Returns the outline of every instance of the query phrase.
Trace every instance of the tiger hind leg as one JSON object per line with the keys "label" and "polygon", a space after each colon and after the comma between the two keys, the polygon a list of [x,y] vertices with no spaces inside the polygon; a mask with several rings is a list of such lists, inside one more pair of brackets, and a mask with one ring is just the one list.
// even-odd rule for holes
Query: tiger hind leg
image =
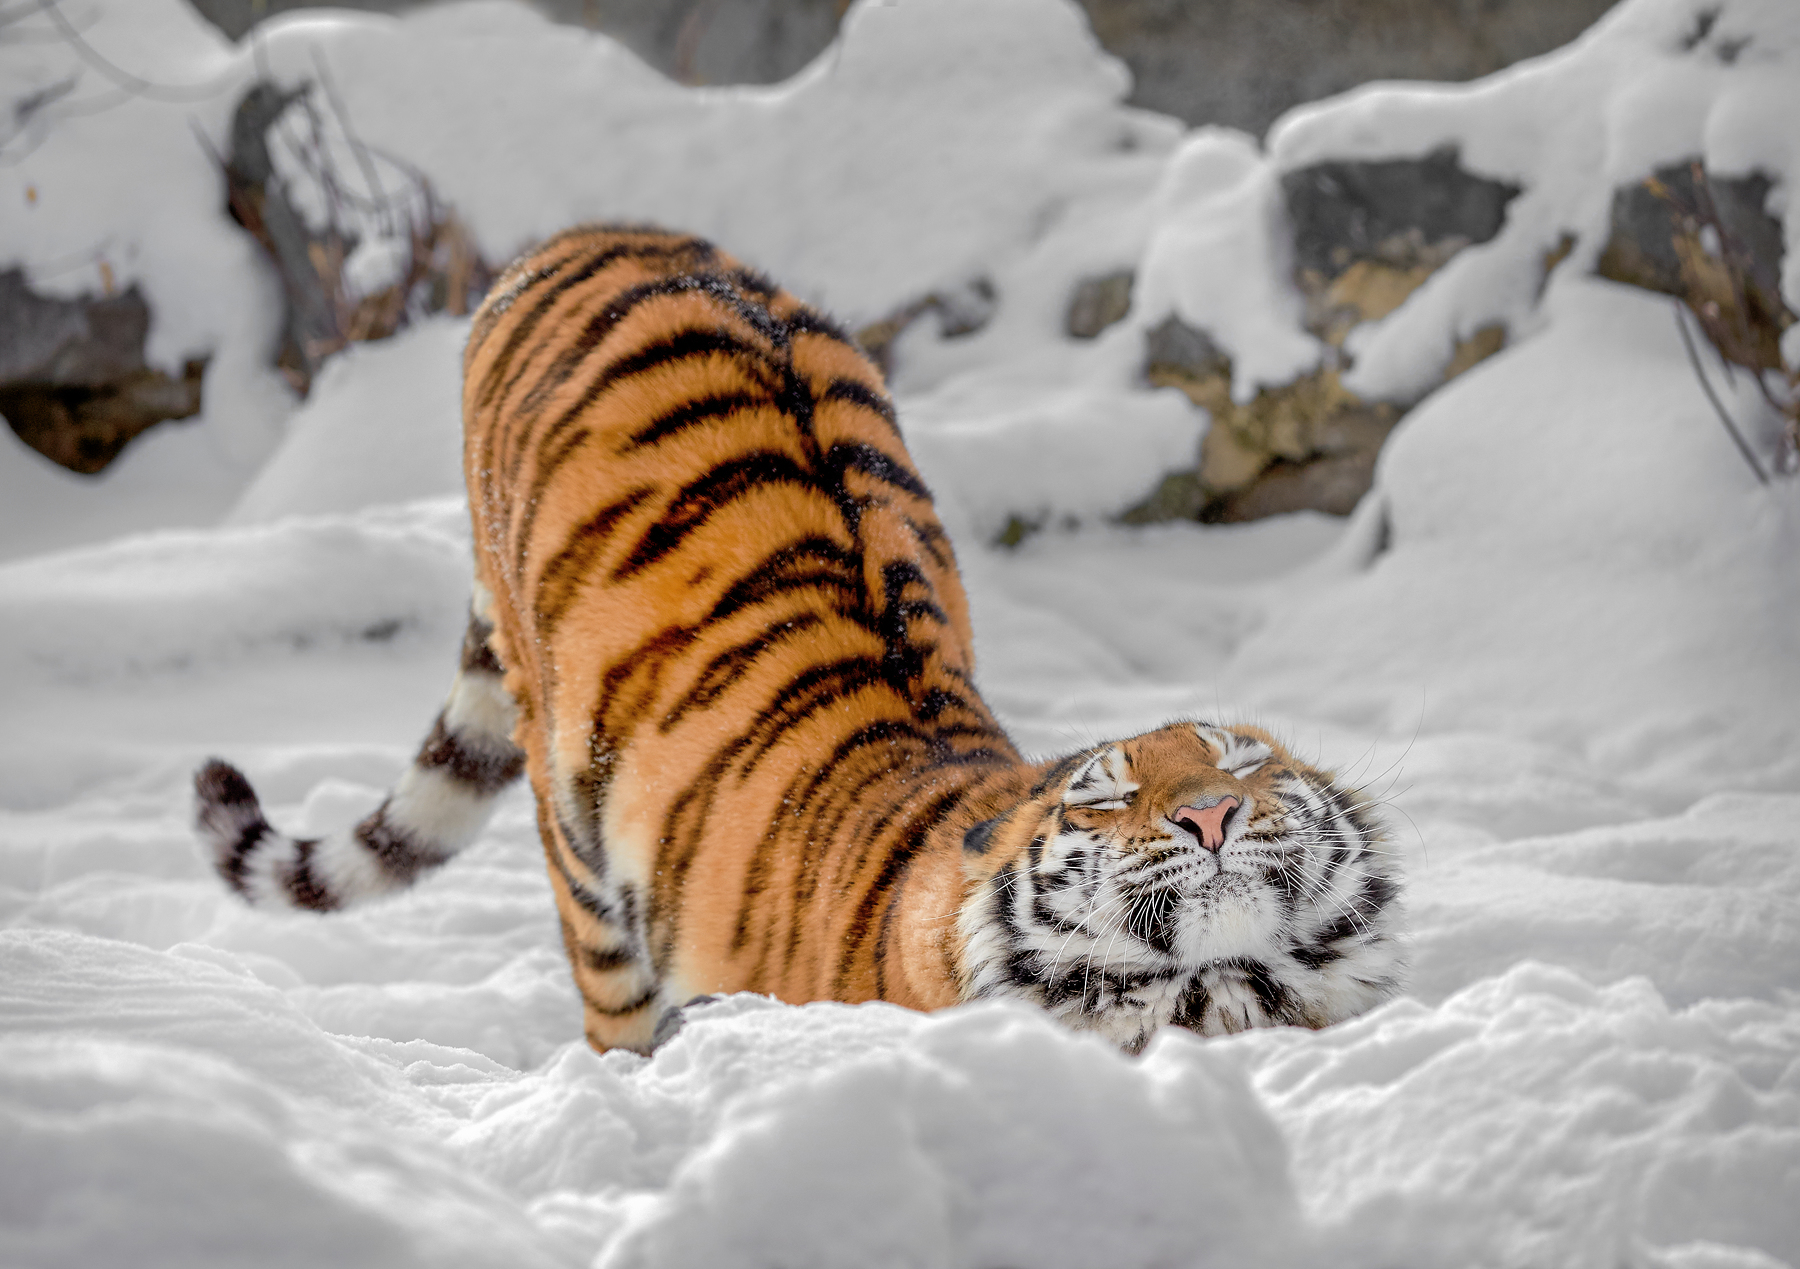
{"label": "tiger hind leg", "polygon": [[298,839],[275,831],[264,817],[256,794],[244,776],[227,762],[211,758],[196,774],[196,829],[212,851],[215,867],[230,887],[255,906],[333,910],[410,886],[420,875],[445,863],[472,842],[486,823],[499,795],[521,775],[525,755],[512,741],[517,708],[502,684],[502,670],[490,647],[489,597],[478,583],[462,648],[460,666],[446,703],[413,762],[378,809],[349,830],[316,839]]}

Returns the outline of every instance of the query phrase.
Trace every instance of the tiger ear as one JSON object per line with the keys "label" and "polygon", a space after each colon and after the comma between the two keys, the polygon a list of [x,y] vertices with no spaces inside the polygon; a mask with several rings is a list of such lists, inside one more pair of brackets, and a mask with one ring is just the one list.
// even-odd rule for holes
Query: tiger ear
{"label": "tiger ear", "polygon": [[1013,820],[1018,807],[1014,807],[999,815],[981,821],[967,828],[962,835],[961,850],[965,877],[971,881],[983,881],[993,876],[1012,858],[1019,853],[1020,844]]}

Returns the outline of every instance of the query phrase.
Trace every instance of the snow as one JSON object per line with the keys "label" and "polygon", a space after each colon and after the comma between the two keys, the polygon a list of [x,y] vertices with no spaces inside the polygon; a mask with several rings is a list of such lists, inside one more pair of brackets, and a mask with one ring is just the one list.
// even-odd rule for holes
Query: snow
{"label": "snow", "polygon": [[[1344,384],[1363,396],[1411,402],[1439,377],[1455,341],[1496,322],[1516,332],[1531,325],[1543,258],[1566,232],[1575,238],[1565,272],[1589,272],[1606,242],[1611,190],[1671,163],[1701,157],[1714,175],[1792,172],[1800,154],[1783,119],[1794,98],[1793,58],[1800,53],[1800,11],[1785,0],[1738,0],[1726,5],[1669,0],[1618,5],[1573,45],[1469,86],[1375,84],[1331,102],[1296,109],[1271,128],[1270,160],[1284,172],[1330,157],[1372,159],[1420,156],[1447,144],[1456,147],[1462,165],[1480,175],[1525,186],[1496,239],[1468,250],[1350,345],[1358,361]],[[1790,309],[1800,304],[1800,204],[1787,197],[1771,212],[1783,218],[1786,247],[1783,287]]]}
{"label": "snow", "polygon": [[1233,397],[1248,402],[1259,387],[1281,385],[1316,367],[1325,348],[1302,328],[1303,304],[1296,290],[1284,282],[1291,271],[1277,172],[1261,158],[1253,138],[1225,129],[1198,129],[1171,160],[1156,196],[1156,230],[1143,256],[1142,294],[1133,298],[1142,315],[1176,314],[1192,327],[1209,333],[1232,359]]}
{"label": "snow", "polygon": [[[266,24],[251,47],[226,49],[173,0],[64,4],[107,55],[162,85],[222,85],[201,101],[138,100],[56,120],[0,176],[0,266],[79,292],[104,259],[156,309],[155,360],[212,352],[203,417],[148,433],[98,482],[63,474],[8,438],[0,451],[0,1129],[0,1260],[10,1265],[1272,1265],[1438,1264],[1760,1269],[1800,1262],[1800,579],[1800,509],[1791,477],[1761,488],[1720,431],[1684,360],[1666,300],[1587,276],[1611,184],[1693,150],[1772,173],[1796,308],[1796,154],[1793,8],[1732,0],[1694,51],[1689,0],[1629,0],[1571,48],[1468,86],[1379,85],[1290,115],[1268,141],[1158,121],[1121,107],[1123,76],[1062,3],[859,5],[841,42],[785,86],[691,90],[664,83],[616,45],[494,4],[439,8],[400,20],[317,13]],[[440,317],[332,360],[298,408],[265,362],[278,326],[270,274],[226,218],[193,126],[217,140],[256,58],[290,76],[324,62],[360,137],[423,168],[494,258],[579,216],[659,217],[699,230],[854,322],[986,276],[999,302],[980,332],[944,339],[927,315],[893,349],[902,424],[956,539],[975,617],[984,690],[1024,748],[1043,753],[1190,714],[1266,724],[1382,801],[1407,862],[1415,971],[1407,997],[1330,1031],[1160,1037],[1135,1060],[999,1003],[918,1016],[885,1005],[791,1007],[743,996],[706,1007],[652,1060],[585,1047],[526,791],[516,790],[467,853],[395,900],[327,917],[249,911],[213,878],[189,830],[189,773],[212,752],[242,764],[280,825],[313,832],[357,819],[404,768],[450,680],[468,586],[455,379],[466,322]],[[1474,170],[1525,185],[1497,239],[1466,252],[1352,344],[1363,383],[1417,396],[1456,333],[1505,319],[1508,349],[1421,401],[1383,451],[1376,487],[1347,522],[1309,513],[1224,528],[1106,522],[1190,457],[1207,421],[1179,395],[1139,384],[1143,330],[1177,310],[1232,352],[1239,392],[1313,364],[1269,217],[1277,174],[1318,158],[1418,155],[1448,140]],[[1136,266],[1134,311],[1092,342],[1059,334],[1075,279]],[[0,44],[8,83],[54,84],[73,56],[57,43]],[[1767,459],[1778,422],[1740,374],[1727,400]],[[1539,292],[1538,251],[1568,228],[1583,244]],[[988,545],[1014,514],[1044,527],[1011,552]],[[127,199],[109,182],[158,173]]]}
{"label": "snow", "polygon": [[[234,524],[270,523],[290,516],[353,512],[384,504],[464,494],[461,455],[461,362],[468,322],[440,316],[409,327],[387,341],[353,345],[325,365],[305,402],[291,416],[279,447],[239,497],[228,518]],[[404,425],[390,425],[397,412],[403,415]]]}

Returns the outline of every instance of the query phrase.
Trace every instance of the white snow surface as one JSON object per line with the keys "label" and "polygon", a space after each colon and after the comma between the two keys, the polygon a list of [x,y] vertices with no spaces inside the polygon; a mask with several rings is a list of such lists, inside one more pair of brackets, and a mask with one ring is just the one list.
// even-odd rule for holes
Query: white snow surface
{"label": "white snow surface", "polygon": [[[1800,504],[1792,477],[1760,488],[1717,426],[1683,358],[1666,300],[1587,276],[1611,184],[1690,153],[1774,176],[1795,308],[1800,49],[1790,3],[1629,0],[1571,48],[1469,86],[1384,85],[1298,111],[1257,142],[1123,109],[1124,75],[1057,0],[860,4],[834,47],[787,85],[731,90],[671,86],[612,43],[491,3],[394,18],[291,16],[230,49],[173,0],[65,0],[62,9],[97,50],[169,91],[51,118],[0,152],[0,261],[63,293],[139,283],[156,309],[153,359],[212,353],[203,417],[148,433],[98,482],[56,471],[8,438],[0,452],[0,961],[0,1262],[9,1265],[1188,1266],[1562,1266],[1749,1269],[1800,1263]],[[282,827],[316,832],[360,817],[405,766],[450,681],[466,598],[468,537],[456,459],[460,321],[439,318],[333,361],[299,409],[264,364],[279,321],[270,272],[225,216],[195,128],[219,144],[233,99],[259,61],[284,78],[327,70],[362,139],[425,170],[495,258],[580,217],[655,218],[698,230],[855,322],[985,275],[1000,301],[980,333],[945,340],[925,318],[894,349],[901,422],[957,541],[977,624],[983,688],[1024,747],[1042,754],[1187,715],[1262,722],[1380,798],[1409,871],[1414,971],[1409,995],[1347,1025],[1206,1040],[1171,1032],[1129,1059],[1026,1008],[990,1004],[935,1013],[736,998],[705,1008],[653,1059],[586,1048],[524,789],[464,856],[395,900],[328,917],[248,911],[214,879],[189,830],[189,773],[212,752],[243,765]],[[1374,490],[1347,522],[1305,513],[1242,526],[1121,529],[1106,520],[1191,458],[1205,415],[1137,381],[1142,331],[1173,309],[1214,330],[1249,389],[1311,364],[1269,217],[1276,173],[1319,158],[1419,155],[1449,141],[1474,169],[1525,185],[1499,238],[1465,253],[1354,345],[1367,389],[1417,396],[1457,332],[1505,319],[1510,347],[1420,403],[1389,441]],[[1086,344],[1059,335],[1074,279],[1136,265],[1134,313]],[[0,45],[0,77],[31,90],[63,82],[76,55],[50,39]],[[1776,423],[1741,375],[1728,401],[1767,459]],[[1538,294],[1537,253],[1567,227],[1583,244]],[[986,545],[1012,514],[1047,525],[1013,552]],[[1706,40],[1681,48],[1703,8],[1720,11]]]}

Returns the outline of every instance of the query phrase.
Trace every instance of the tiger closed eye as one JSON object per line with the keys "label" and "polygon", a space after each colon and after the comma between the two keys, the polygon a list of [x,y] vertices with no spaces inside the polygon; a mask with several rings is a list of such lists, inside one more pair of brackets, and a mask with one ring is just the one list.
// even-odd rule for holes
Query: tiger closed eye
{"label": "tiger closed eye", "polygon": [[1090,802],[1072,801],[1063,803],[1066,810],[1097,812],[1119,811],[1132,807],[1136,801],[1136,791],[1122,795]]}

